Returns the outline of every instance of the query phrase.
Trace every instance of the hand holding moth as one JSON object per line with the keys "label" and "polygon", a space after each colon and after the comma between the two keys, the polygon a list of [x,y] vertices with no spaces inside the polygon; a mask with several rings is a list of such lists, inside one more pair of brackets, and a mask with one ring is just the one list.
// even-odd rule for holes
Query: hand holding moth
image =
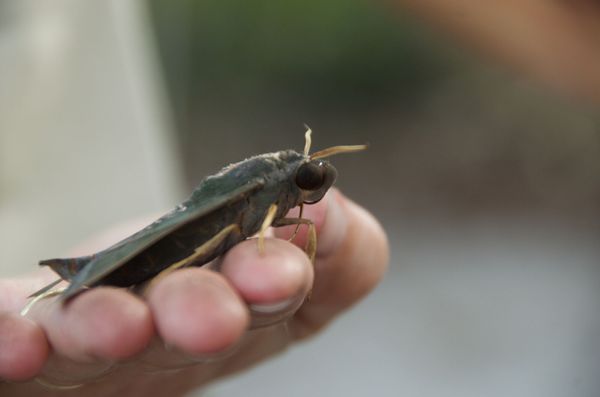
{"label": "hand holding moth", "polygon": [[[264,256],[258,253],[255,240],[247,240],[232,248],[220,263],[220,272],[199,268],[184,269],[168,275],[149,290],[145,301],[120,289],[100,287],[75,297],[68,306],[60,305],[55,297],[39,303],[25,319],[17,315],[31,289],[42,285],[53,277],[48,272],[34,279],[2,280],[0,290],[0,378],[12,381],[22,380],[26,382],[0,384],[2,396],[33,395],[48,395],[49,390],[30,380],[35,376],[52,376],[55,382],[83,385],[71,393],[90,395],[112,395],[119,393],[130,395],[180,395],[213,379],[232,373],[267,358],[296,340],[315,333],[339,313],[366,294],[381,278],[388,260],[388,250],[385,235],[376,220],[363,209],[334,190],[316,205],[306,207],[304,216],[315,221],[319,242],[314,269],[302,249],[307,233],[302,229],[292,244],[282,239],[266,239]],[[282,238],[294,231],[277,229]],[[313,287],[309,303],[304,303],[304,296]]]}

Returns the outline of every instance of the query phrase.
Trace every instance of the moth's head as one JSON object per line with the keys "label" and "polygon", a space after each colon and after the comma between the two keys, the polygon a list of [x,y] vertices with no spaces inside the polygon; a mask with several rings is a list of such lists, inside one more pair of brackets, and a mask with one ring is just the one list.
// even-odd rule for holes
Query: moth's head
{"label": "moth's head", "polygon": [[309,153],[311,142],[311,129],[307,127],[305,135],[304,161],[297,168],[294,181],[296,185],[302,192],[302,203],[311,204],[320,201],[335,181],[337,177],[337,171],[334,166],[322,158],[331,156],[335,154],[359,151],[366,149],[366,145],[338,146],[332,147],[310,154]]}
{"label": "moth's head", "polygon": [[328,190],[333,184],[337,177],[337,169],[327,161],[320,159],[308,160],[308,161],[301,163],[296,172],[294,181],[296,185],[302,192],[302,203],[311,204],[320,201]]}

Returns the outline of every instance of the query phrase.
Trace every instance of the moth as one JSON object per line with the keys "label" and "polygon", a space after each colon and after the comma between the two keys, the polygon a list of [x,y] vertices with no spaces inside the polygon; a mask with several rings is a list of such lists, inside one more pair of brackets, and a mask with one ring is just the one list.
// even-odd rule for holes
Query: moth
{"label": "moth", "polygon": [[[313,261],[316,251],[316,234],[314,224],[308,219],[302,218],[302,205],[316,203],[321,199],[336,180],[337,172],[333,165],[324,159],[335,154],[364,150],[366,145],[335,146],[310,154],[311,132],[310,127],[305,134],[305,147],[302,153],[292,150],[286,150],[258,155],[225,167],[221,171],[202,180],[191,196],[168,213],[141,230],[108,248],[91,255],[73,258],[41,260],[39,264],[50,268],[60,276],[58,280],[31,295],[37,300],[47,296],[60,294],[63,301],[86,289],[103,285],[122,287],[134,287],[183,267],[203,265],[216,258],[238,243],[258,233],[258,248],[262,253],[266,228],[290,225],[307,225],[308,231],[307,254]],[[286,218],[287,211],[300,205],[300,215],[296,218]],[[70,283],[66,289],[52,290],[63,279]]]}

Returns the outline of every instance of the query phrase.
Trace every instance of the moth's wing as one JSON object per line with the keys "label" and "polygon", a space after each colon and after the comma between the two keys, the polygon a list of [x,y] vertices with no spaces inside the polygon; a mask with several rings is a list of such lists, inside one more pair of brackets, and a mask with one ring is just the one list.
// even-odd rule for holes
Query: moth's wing
{"label": "moth's wing", "polygon": [[192,197],[181,205],[138,232],[101,252],[82,269],[78,274],[73,277],[69,286],[62,295],[62,299],[66,299],[75,294],[86,286],[91,286],[141,252],[167,235],[187,224],[205,215],[222,208],[232,202],[240,200],[264,186],[264,180],[258,179],[237,187],[233,187],[220,192],[213,187],[195,192]]}

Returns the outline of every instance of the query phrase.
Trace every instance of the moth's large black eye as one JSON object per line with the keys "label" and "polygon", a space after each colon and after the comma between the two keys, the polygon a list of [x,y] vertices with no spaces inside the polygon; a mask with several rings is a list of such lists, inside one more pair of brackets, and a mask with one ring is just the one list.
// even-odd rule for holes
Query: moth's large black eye
{"label": "moth's large black eye", "polygon": [[297,185],[300,189],[307,190],[316,190],[323,186],[325,178],[325,170],[324,163],[320,161],[312,161],[304,164],[299,167],[297,171],[295,181]]}

